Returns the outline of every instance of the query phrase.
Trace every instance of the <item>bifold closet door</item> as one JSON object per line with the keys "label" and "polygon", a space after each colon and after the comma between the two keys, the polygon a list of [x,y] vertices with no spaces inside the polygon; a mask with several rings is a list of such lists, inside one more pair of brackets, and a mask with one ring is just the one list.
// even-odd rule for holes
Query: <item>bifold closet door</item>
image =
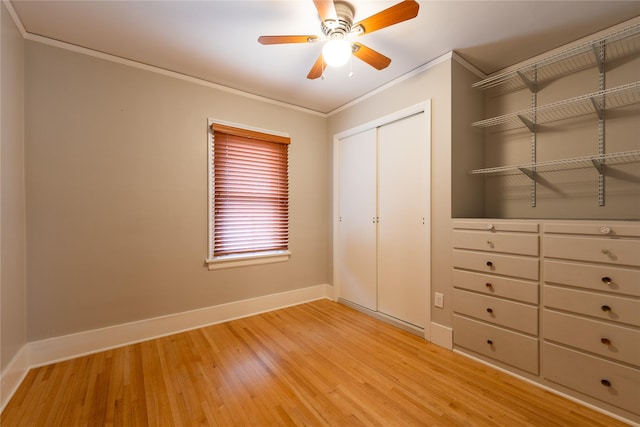
{"label": "bifold closet door", "polygon": [[339,143],[340,150],[339,193],[339,219],[338,270],[338,284],[340,297],[371,310],[376,310],[376,151],[376,129],[372,129],[343,139]]}
{"label": "bifold closet door", "polygon": [[429,269],[429,176],[428,151],[429,147],[425,127],[425,114],[421,113],[381,126],[378,130],[378,264],[378,311],[420,327],[425,327],[427,312]]}

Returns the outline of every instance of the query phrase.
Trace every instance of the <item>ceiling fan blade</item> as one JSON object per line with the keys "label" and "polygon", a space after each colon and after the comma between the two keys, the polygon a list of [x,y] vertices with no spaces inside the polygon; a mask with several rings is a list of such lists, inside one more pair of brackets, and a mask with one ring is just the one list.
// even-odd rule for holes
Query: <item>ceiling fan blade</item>
{"label": "ceiling fan blade", "polygon": [[310,43],[316,41],[319,37],[315,35],[276,35],[274,36],[260,36],[258,39],[259,42],[264,45],[276,44],[295,43]]}
{"label": "ceiling fan blade", "polygon": [[337,15],[335,7],[333,0],[314,0],[315,7],[318,11],[320,17],[323,22],[326,20],[333,21],[337,21]]}
{"label": "ceiling fan blade", "polygon": [[418,15],[419,5],[417,1],[413,0],[405,0],[365,19],[354,24],[353,28],[359,27],[363,29],[360,35],[373,32],[386,27],[414,18]]}
{"label": "ceiling fan blade", "polygon": [[353,55],[375,68],[381,70],[387,67],[391,63],[391,59],[372,49],[366,46],[359,43],[353,43]]}
{"label": "ceiling fan blade", "polygon": [[315,79],[321,77],[326,67],[326,64],[323,59],[322,55],[320,55],[309,72],[307,76],[308,79]]}

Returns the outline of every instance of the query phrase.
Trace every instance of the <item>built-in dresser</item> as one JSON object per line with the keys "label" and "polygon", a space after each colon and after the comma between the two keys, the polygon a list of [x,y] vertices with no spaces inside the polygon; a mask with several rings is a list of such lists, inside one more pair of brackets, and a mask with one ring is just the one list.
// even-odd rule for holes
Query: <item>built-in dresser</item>
{"label": "built-in dresser", "polygon": [[453,220],[452,240],[453,328],[454,349],[570,396],[636,422],[640,421],[640,224],[632,221],[595,221],[472,219]]}

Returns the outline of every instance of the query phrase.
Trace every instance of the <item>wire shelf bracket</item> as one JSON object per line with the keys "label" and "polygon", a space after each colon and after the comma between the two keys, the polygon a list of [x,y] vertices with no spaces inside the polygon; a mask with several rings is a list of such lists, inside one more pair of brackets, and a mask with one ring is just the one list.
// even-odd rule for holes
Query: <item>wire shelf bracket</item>
{"label": "wire shelf bracket", "polygon": [[605,164],[602,160],[596,159],[591,159],[591,161],[593,165],[601,176],[603,174],[605,173]]}
{"label": "wire shelf bracket", "polygon": [[535,181],[536,177],[536,173],[534,169],[523,167],[518,167],[519,170],[533,181]]}

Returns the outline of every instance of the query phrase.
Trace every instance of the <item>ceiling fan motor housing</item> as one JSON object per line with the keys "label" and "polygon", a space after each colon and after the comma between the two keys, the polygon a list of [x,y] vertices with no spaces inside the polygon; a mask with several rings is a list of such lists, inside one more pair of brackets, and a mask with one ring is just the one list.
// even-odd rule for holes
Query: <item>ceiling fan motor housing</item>
{"label": "ceiling fan motor housing", "polygon": [[325,36],[330,39],[345,39],[351,31],[353,23],[354,9],[352,5],[346,2],[341,1],[337,1],[334,3],[337,17],[337,21],[327,19],[322,22],[322,31]]}

